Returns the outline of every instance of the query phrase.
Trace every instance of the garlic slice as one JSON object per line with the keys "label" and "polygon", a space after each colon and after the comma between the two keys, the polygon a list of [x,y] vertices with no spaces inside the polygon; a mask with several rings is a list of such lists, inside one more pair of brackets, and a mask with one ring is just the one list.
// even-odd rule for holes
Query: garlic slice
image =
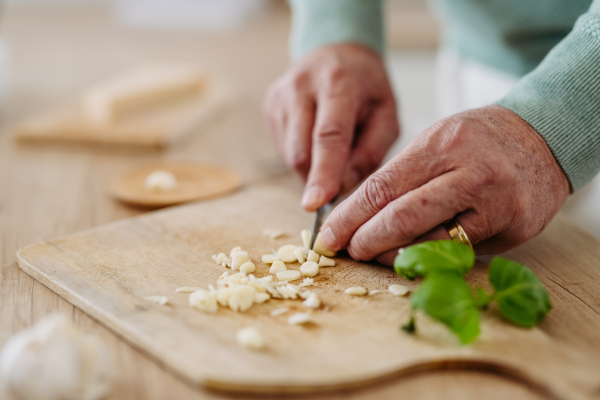
{"label": "garlic slice", "polygon": [[163,306],[167,304],[168,302],[168,296],[156,295],[154,296],[146,296],[145,299],[159,305]]}
{"label": "garlic slice", "polygon": [[256,291],[250,286],[241,285],[233,288],[230,296],[228,302],[229,307],[234,311],[246,311],[253,305]]}
{"label": "garlic slice", "polygon": [[277,255],[281,261],[286,262],[293,262],[297,261],[297,258],[294,253],[297,247],[298,246],[292,245],[287,245],[280,247],[277,252]]}
{"label": "garlic slice", "polygon": [[307,258],[307,261],[319,262],[319,258],[320,256],[313,250],[309,250]]}
{"label": "garlic slice", "polygon": [[301,232],[301,236],[303,243],[304,247],[306,250],[307,251],[312,250],[308,247],[310,247],[310,244],[312,236],[312,232],[308,230],[302,230]]}
{"label": "garlic slice", "polygon": [[319,233],[316,238],[315,243],[313,247],[313,249],[316,253],[329,257],[333,257],[336,255],[336,251],[334,251],[325,247],[321,241],[321,236],[320,238],[321,233]]}
{"label": "garlic slice", "polygon": [[281,271],[276,274],[277,278],[281,281],[293,281],[301,278],[302,275],[300,271],[292,270],[288,270],[284,271]]}
{"label": "garlic slice", "polygon": [[302,264],[307,260],[305,260],[307,253],[306,249],[305,249],[301,247],[297,247],[295,251],[294,250],[294,254],[300,264]]}
{"label": "garlic slice", "polygon": [[189,304],[193,307],[206,312],[213,313],[217,312],[218,308],[217,300],[217,296],[216,292],[210,292],[200,289],[190,294],[189,299]]}
{"label": "garlic slice", "polygon": [[239,330],[236,334],[236,339],[239,345],[245,348],[252,350],[260,350],[265,347],[265,343],[263,338],[259,331],[256,328],[248,327]]}
{"label": "garlic slice", "polygon": [[178,293],[192,293],[196,291],[202,289],[198,287],[194,287],[186,286],[184,287],[180,287],[175,290]]}
{"label": "garlic slice", "polygon": [[270,274],[276,274],[283,271],[286,271],[287,269],[286,265],[281,261],[275,261],[270,268],[269,271]]}
{"label": "garlic slice", "polygon": [[232,270],[237,271],[238,271],[242,264],[243,264],[249,261],[248,253],[245,251],[237,251],[232,254],[231,257],[232,260],[231,265]]}
{"label": "garlic slice", "polygon": [[261,260],[264,263],[271,264],[279,260],[279,256],[275,254],[264,254],[266,255],[262,255]]}
{"label": "garlic slice", "polygon": [[301,272],[303,276],[313,277],[317,275],[319,272],[319,267],[317,263],[313,261],[308,261],[304,263],[303,263],[301,267],[300,268],[300,272]]}
{"label": "garlic slice", "polygon": [[367,294],[367,289],[366,289],[363,287],[350,287],[345,290],[345,293],[351,295],[358,296],[362,296]]}
{"label": "garlic slice", "polygon": [[239,267],[240,272],[242,272],[246,274],[249,274],[255,271],[255,267],[254,263],[250,262],[246,262]]}
{"label": "garlic slice", "polygon": [[284,230],[278,229],[262,229],[262,234],[268,237],[273,240],[286,236],[286,232]]}
{"label": "garlic slice", "polygon": [[177,187],[178,183],[176,176],[172,173],[168,171],[162,170],[158,170],[149,174],[146,178],[144,182],[144,186],[147,190],[159,192],[164,192],[173,191]]}
{"label": "garlic slice", "polygon": [[311,317],[310,313],[295,313],[288,318],[288,323],[292,325],[302,324],[306,323],[311,322]]}
{"label": "garlic slice", "polygon": [[303,305],[308,308],[319,308],[321,304],[321,302],[319,298],[315,293],[311,293],[305,301],[304,299]]}
{"label": "garlic slice", "polygon": [[319,267],[332,267],[336,265],[335,260],[332,259],[325,256],[321,256],[319,259],[318,263]]}
{"label": "garlic slice", "polygon": [[409,290],[406,286],[398,284],[394,284],[389,286],[388,290],[396,296],[403,296],[407,294]]}

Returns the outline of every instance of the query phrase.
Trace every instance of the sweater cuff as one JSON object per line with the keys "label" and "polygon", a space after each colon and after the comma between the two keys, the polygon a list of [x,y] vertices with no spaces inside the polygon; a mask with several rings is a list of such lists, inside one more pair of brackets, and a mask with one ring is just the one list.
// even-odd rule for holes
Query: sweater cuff
{"label": "sweater cuff", "polygon": [[506,97],[499,101],[498,104],[512,110],[530,125],[543,137],[568,179],[573,191],[578,190],[591,180],[600,170],[600,14],[597,7],[592,7],[591,11],[579,18],[572,32],[554,48],[534,71],[521,79]]}
{"label": "sweater cuff", "polygon": [[367,46],[383,55],[384,42],[382,4],[382,0],[289,0],[292,10],[291,52],[294,59],[298,59],[316,48],[334,43],[347,42],[359,43]]}

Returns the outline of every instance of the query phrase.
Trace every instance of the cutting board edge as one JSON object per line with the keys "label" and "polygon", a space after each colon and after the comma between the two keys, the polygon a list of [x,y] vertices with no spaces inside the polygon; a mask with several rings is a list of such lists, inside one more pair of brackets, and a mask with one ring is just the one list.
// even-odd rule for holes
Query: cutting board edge
{"label": "cutting board edge", "polygon": [[467,370],[489,373],[508,379],[514,383],[522,385],[550,399],[584,399],[588,397],[579,392],[574,396],[574,388],[544,381],[542,376],[536,377],[521,368],[507,364],[505,361],[495,360],[491,357],[449,356],[433,357],[424,361],[410,361],[406,364],[396,366],[387,371],[378,372],[361,378],[349,377],[326,383],[312,382],[276,382],[252,383],[227,381],[209,376],[200,377],[191,375],[182,368],[175,368],[168,360],[168,355],[158,351],[157,347],[144,345],[144,341],[126,329],[119,328],[119,324],[113,321],[109,313],[103,313],[101,309],[88,304],[85,299],[73,294],[38,268],[28,258],[27,253],[41,246],[55,247],[48,242],[40,242],[20,249],[17,253],[18,265],[23,271],[60,296],[89,315],[133,347],[153,360],[162,368],[172,373],[191,386],[223,393],[283,395],[313,394],[363,388],[393,380],[430,372],[453,370]]}

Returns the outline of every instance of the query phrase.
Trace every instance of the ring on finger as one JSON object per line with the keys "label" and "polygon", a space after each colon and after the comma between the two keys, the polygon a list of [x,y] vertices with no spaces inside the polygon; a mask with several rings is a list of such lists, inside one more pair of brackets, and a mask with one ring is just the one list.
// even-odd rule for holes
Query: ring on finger
{"label": "ring on finger", "polygon": [[457,220],[455,217],[443,223],[442,225],[447,231],[453,241],[464,244],[472,248],[473,248],[472,244],[463,228]]}

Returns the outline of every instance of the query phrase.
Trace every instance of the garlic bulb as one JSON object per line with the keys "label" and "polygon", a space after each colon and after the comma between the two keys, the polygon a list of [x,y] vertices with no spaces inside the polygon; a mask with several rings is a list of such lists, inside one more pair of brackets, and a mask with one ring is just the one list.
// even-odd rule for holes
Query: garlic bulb
{"label": "garlic bulb", "polygon": [[109,389],[109,363],[104,345],[98,338],[83,333],[73,325],[67,315],[55,314],[45,318],[35,325],[18,333],[8,340],[0,354],[0,393],[13,400],[97,400],[107,396]]}

